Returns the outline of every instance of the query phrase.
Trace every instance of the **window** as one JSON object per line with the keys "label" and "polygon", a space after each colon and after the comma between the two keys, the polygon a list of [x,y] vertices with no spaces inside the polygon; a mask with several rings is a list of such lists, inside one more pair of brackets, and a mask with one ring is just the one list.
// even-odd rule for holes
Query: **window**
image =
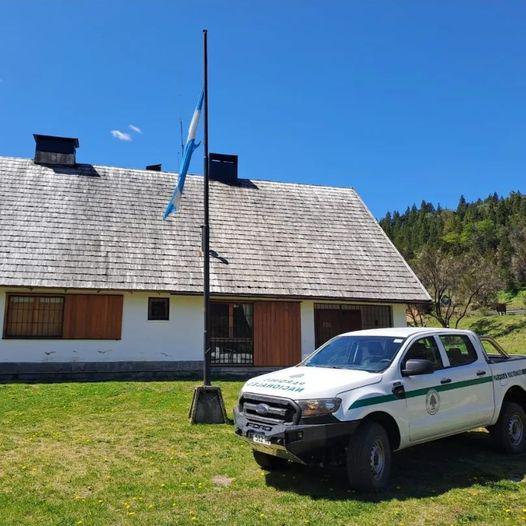
{"label": "window", "polygon": [[425,337],[427,338],[422,338],[414,342],[410,347],[403,360],[402,369],[404,369],[406,362],[410,359],[424,359],[432,361],[434,370],[438,370],[443,368],[443,364],[438,347],[434,338],[432,337]]}
{"label": "window", "polygon": [[4,338],[16,338],[20,339],[31,338],[84,339],[121,339],[123,295],[85,294],[71,294],[59,296],[31,294],[25,295],[9,294],[7,298],[4,331]]}
{"label": "window", "polygon": [[17,295],[9,295],[7,303],[6,323],[3,337],[10,338],[58,338],[62,337],[63,325],[64,301],[64,296]]}
{"label": "window", "polygon": [[234,303],[212,302],[210,308],[210,337],[212,350],[211,355],[211,363],[215,365],[253,365],[253,305],[249,303]]}
{"label": "window", "polygon": [[169,302],[170,298],[164,298],[150,297],[148,300],[148,320],[169,320]]}
{"label": "window", "polygon": [[444,346],[451,366],[457,366],[469,364],[475,362],[477,359],[477,354],[468,336],[464,335],[441,335],[440,338]]}
{"label": "window", "polygon": [[318,352],[302,363],[309,367],[321,367],[341,369],[362,370],[373,372],[379,372],[385,370],[390,364],[405,340],[400,338],[377,336],[362,336],[344,335],[333,339],[320,348]]}

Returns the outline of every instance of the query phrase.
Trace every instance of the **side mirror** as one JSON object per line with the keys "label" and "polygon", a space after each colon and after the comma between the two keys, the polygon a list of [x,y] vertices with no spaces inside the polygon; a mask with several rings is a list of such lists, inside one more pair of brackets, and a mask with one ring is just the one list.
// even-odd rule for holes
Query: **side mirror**
{"label": "side mirror", "polygon": [[410,359],[406,361],[405,367],[402,371],[402,376],[413,376],[433,373],[434,367],[433,363],[429,360],[425,359]]}

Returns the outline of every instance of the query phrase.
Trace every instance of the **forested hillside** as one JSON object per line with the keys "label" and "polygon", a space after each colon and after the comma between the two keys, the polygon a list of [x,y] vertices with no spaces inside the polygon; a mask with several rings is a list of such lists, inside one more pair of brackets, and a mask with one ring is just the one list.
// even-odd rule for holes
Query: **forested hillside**
{"label": "forested hillside", "polygon": [[402,254],[411,262],[417,260],[424,252],[435,251],[452,256],[470,254],[495,269],[504,288],[512,291],[526,286],[526,195],[513,191],[508,197],[500,197],[496,194],[470,203],[462,196],[455,210],[445,209],[423,201],[419,207],[414,205],[403,213],[395,212],[386,214],[380,224]]}

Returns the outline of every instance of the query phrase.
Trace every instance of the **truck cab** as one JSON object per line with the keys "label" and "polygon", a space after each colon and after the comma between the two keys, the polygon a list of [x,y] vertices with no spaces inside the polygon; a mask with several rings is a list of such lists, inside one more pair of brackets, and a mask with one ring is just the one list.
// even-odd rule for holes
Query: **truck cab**
{"label": "truck cab", "polygon": [[392,452],[415,445],[480,427],[487,427],[495,444],[509,453],[521,453],[526,447],[526,356],[509,356],[494,342],[488,339],[483,341],[473,332],[464,330],[417,328],[391,328],[357,331],[340,335],[327,342],[296,366],[253,378],[244,385],[234,412],[236,433],[250,442],[257,462],[265,469],[282,469],[289,461],[307,464],[346,466],[350,485],[358,489],[375,490],[383,488],[389,480]]}

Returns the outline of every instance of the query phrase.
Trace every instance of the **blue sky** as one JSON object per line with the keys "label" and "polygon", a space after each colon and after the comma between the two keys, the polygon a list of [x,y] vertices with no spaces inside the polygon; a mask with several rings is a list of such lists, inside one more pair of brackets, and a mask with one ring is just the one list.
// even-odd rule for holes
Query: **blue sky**
{"label": "blue sky", "polygon": [[[33,132],[80,137],[79,162],[134,167],[160,162],[168,169],[177,170],[179,156],[179,118],[187,127],[201,87],[201,29],[209,28],[210,88],[210,151],[240,155],[240,177],[349,186],[357,188],[376,216],[425,199],[454,207],[461,193],[471,200],[493,192],[526,191],[526,3],[519,1],[312,1],[306,0],[222,1],[4,0],[0,6],[0,155],[31,157],[34,151]],[[201,172],[202,150],[195,152],[191,171]],[[130,134],[131,141],[119,140],[111,135],[111,129]],[[140,128],[142,133],[131,131],[130,124]]]}

